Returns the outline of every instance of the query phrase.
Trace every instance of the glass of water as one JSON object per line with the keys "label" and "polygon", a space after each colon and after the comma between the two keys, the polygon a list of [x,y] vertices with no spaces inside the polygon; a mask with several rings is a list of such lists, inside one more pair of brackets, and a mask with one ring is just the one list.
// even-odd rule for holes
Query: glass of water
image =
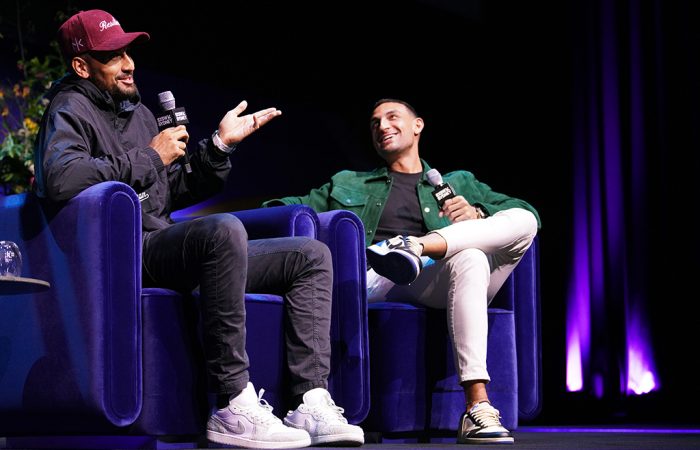
{"label": "glass of water", "polygon": [[11,241],[0,241],[0,276],[11,277],[20,277],[22,272],[22,257],[19,249],[16,243]]}

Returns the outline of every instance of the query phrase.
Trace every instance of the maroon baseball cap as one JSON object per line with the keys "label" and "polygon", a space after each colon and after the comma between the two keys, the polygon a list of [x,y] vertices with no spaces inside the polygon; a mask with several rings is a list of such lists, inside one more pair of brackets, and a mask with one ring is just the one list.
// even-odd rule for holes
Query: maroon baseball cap
{"label": "maroon baseball cap", "polygon": [[147,32],[135,32],[125,33],[117,20],[109,13],[102,10],[95,10],[81,11],[74,15],[61,25],[58,32],[58,39],[63,56],[69,61],[73,57],[89,51],[111,51],[123,48],[136,41],[145,41],[151,38]]}

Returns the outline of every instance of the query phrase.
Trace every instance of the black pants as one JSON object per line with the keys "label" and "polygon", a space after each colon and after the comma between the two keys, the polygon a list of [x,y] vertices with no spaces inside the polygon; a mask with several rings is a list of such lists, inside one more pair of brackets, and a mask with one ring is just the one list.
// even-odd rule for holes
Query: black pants
{"label": "black pants", "polygon": [[153,286],[188,292],[199,286],[205,353],[210,390],[217,394],[227,394],[243,390],[249,380],[248,369],[249,363],[245,348],[246,338],[244,292],[277,294],[283,296],[285,301],[285,330],[287,357],[292,383],[291,395],[298,395],[316,387],[326,387],[330,368],[330,326],[332,275],[331,255],[326,245],[317,240],[301,237],[278,238],[248,241],[246,232],[242,224],[235,216],[228,214],[215,214],[144,234],[143,251],[143,282],[145,287]]}

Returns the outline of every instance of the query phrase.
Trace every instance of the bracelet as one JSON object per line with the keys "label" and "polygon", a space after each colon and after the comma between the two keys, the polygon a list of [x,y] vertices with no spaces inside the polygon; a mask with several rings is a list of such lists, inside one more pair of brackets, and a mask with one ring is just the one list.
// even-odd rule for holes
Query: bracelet
{"label": "bracelet", "polygon": [[477,218],[479,219],[483,219],[487,216],[486,215],[479,205],[474,207],[475,209],[477,214]]}
{"label": "bracelet", "polygon": [[235,150],[236,146],[236,144],[235,144],[231,146],[227,146],[222,140],[219,135],[219,133],[218,129],[216,129],[212,136],[212,141],[215,147],[222,151],[223,152],[229,154]]}

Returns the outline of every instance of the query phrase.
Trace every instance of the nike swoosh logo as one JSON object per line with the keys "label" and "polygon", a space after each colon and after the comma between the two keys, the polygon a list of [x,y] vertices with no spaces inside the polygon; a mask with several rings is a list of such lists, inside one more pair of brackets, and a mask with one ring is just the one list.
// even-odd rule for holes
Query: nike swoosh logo
{"label": "nike swoosh logo", "polygon": [[246,429],[244,425],[242,424],[240,420],[237,420],[236,423],[235,427],[228,424],[227,429],[231,432],[235,434],[241,434],[245,433]]}

